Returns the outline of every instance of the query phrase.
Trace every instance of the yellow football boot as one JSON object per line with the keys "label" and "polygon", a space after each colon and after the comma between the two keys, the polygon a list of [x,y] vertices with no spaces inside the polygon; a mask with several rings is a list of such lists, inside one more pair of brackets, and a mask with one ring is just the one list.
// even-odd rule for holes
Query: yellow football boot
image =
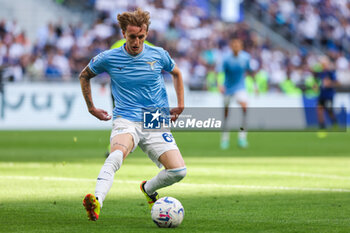
{"label": "yellow football boot", "polygon": [[140,185],[140,188],[143,193],[145,196],[147,200],[149,207],[149,209],[152,209],[152,207],[154,204],[159,198],[159,196],[157,192],[156,192],[151,195],[147,194],[144,188],[144,186],[146,182],[147,181],[143,181]]}
{"label": "yellow football boot", "polygon": [[99,218],[100,210],[100,204],[99,202],[93,194],[87,194],[83,200],[83,205],[85,208],[87,212],[87,217],[88,215],[89,220],[94,221],[95,221]]}

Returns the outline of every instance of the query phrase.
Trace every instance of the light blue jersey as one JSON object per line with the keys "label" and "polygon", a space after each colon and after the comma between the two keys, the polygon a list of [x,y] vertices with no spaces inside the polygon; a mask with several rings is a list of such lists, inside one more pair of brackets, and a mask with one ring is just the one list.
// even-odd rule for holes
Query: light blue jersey
{"label": "light blue jersey", "polygon": [[224,58],[223,65],[223,71],[225,74],[225,79],[224,83],[225,89],[225,94],[227,95],[231,95],[240,90],[245,89],[245,72],[250,69],[249,63],[250,61],[250,54],[244,51],[240,51],[237,57],[232,53],[228,56]]}
{"label": "light blue jersey", "polygon": [[143,110],[147,108],[164,108],[168,109],[169,105],[163,77],[162,70],[170,72],[174,69],[175,63],[166,50],[159,47],[144,45],[142,52],[135,56],[129,55],[123,46],[115,49],[105,51],[92,58],[89,64],[89,68],[96,74],[107,72],[111,78],[111,88],[115,103],[115,107],[113,111],[113,118],[121,117],[133,121],[143,121]]}

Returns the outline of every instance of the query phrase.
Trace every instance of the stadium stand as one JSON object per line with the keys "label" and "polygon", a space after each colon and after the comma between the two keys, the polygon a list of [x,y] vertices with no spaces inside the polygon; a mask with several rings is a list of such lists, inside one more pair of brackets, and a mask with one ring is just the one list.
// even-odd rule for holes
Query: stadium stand
{"label": "stadium stand", "polygon": [[[170,52],[183,72],[185,84],[192,90],[218,91],[215,86],[220,78],[221,59],[228,52],[228,40],[234,35],[244,40],[246,49],[252,56],[251,66],[256,72],[256,76],[247,78],[250,92],[255,94],[257,88],[260,92],[292,90],[293,93],[301,93],[297,88],[305,89],[318,67],[319,57],[326,54],[333,61],[340,81],[345,85],[350,84],[349,46],[350,30],[349,18],[350,4],[340,0],[325,1],[330,10],[326,7],[317,8],[318,0],[300,1],[291,1],[255,0],[245,6],[245,11],[286,40],[292,49],[276,42],[261,34],[251,21],[243,21],[235,23],[226,23],[219,19],[216,5],[211,5],[206,1],[165,1],[159,0],[117,1],[105,0],[81,1],[58,0],[51,1],[63,8],[72,9],[76,12],[90,10],[95,19],[89,27],[79,22],[72,23],[57,21],[43,24],[36,30],[35,39],[29,40],[25,31],[20,28],[16,20],[0,20],[0,63],[5,81],[77,81],[78,74],[93,56],[109,47],[122,36],[115,17],[119,12],[141,6],[152,14],[152,22],[148,38],[151,43],[164,47]],[[319,28],[316,32],[308,29]]]}
{"label": "stadium stand", "polygon": [[245,7],[256,13],[257,16],[267,24],[282,34],[291,41],[295,43],[299,46],[304,46],[308,47],[312,46],[327,52],[332,50],[350,53],[350,2],[346,0],[308,0],[304,1],[296,0],[284,0],[280,1],[268,0],[254,0],[249,3],[250,7]]}

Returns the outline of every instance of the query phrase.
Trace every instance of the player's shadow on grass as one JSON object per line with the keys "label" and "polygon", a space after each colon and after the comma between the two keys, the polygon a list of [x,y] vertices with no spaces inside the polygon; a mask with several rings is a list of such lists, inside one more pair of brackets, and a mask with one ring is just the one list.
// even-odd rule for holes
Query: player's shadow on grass
{"label": "player's shadow on grass", "polygon": [[[297,192],[293,193],[287,193],[283,191],[274,193],[244,193],[240,191],[233,195],[225,195],[225,192],[213,194],[208,193],[192,195],[175,195],[182,203],[185,209],[185,216],[183,224],[174,231],[179,232],[349,232],[350,228],[349,222],[350,216],[349,193],[312,192],[308,193]],[[68,201],[63,194],[55,198],[49,198],[35,201],[28,198],[22,201],[0,201],[0,207],[2,215],[7,217],[0,220],[3,232],[141,232],[158,232],[165,230],[158,229],[151,219],[149,211],[140,193],[140,198],[129,198],[122,194],[114,195],[106,200],[98,222],[88,221],[81,203],[81,197],[69,197]]]}

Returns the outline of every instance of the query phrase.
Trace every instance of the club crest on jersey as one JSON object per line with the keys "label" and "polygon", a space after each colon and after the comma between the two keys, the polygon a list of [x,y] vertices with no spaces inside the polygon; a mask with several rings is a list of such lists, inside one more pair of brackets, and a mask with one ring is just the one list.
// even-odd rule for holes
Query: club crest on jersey
{"label": "club crest on jersey", "polygon": [[150,62],[145,62],[150,65],[151,70],[154,70],[154,65],[156,62],[157,61],[154,61]]}

